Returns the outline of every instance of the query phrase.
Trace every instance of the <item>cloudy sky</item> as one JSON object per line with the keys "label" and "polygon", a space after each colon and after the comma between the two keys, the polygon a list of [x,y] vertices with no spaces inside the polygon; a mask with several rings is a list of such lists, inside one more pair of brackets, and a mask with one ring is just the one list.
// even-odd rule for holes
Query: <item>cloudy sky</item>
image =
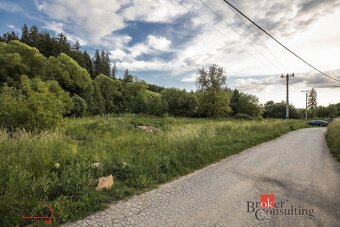
{"label": "cloudy sky", "polygon": [[[300,91],[315,87],[318,93],[318,103],[322,105],[340,102],[340,83],[323,76],[304,64],[258,30],[242,17],[238,15],[221,0],[23,0],[19,1],[0,0],[0,33],[14,30],[20,34],[20,28],[25,22],[28,26],[35,25],[53,34],[64,32],[73,43],[77,40],[92,54],[95,49],[104,49],[110,52],[111,62],[116,61],[120,74],[127,68],[135,75],[148,82],[168,87],[178,87],[190,90],[195,88],[197,68],[211,64],[223,65],[227,73],[229,86],[258,96],[262,104],[268,100],[281,101],[285,99],[285,81],[278,75],[295,72],[296,77],[291,79],[291,102],[298,107],[304,107],[304,94]],[[251,1],[243,0],[229,0],[237,7],[287,46],[316,67],[332,76],[340,79],[340,0],[274,0],[270,1],[264,0]]]}

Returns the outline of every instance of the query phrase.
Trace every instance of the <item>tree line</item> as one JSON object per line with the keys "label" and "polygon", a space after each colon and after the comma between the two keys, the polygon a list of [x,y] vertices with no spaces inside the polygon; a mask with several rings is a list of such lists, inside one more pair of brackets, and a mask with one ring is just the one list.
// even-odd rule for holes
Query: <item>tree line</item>
{"label": "tree line", "polygon": [[[52,37],[46,32],[41,32],[34,26],[29,29],[24,25],[22,29],[22,34],[20,38],[14,33],[6,33],[1,37],[0,48],[0,107],[0,126],[11,129],[19,127],[29,129],[39,129],[52,127],[59,123],[63,117],[71,116],[78,117],[90,115],[96,115],[126,113],[149,114],[159,116],[167,115],[189,117],[230,117],[251,119],[264,117],[283,118],[285,107],[284,103],[267,102],[264,106],[260,105],[257,97],[235,90],[227,89],[226,84],[226,75],[224,69],[216,65],[198,69],[197,90],[189,92],[175,88],[167,88],[149,84],[132,75],[126,69],[122,78],[118,78],[116,66],[112,66],[107,52],[97,50],[91,59],[86,51],[82,51],[78,41],[73,46],[68,42],[66,36],[60,34],[56,37]],[[303,118],[303,113],[290,106],[292,118]],[[337,111],[330,114],[339,115],[340,105],[334,105]],[[319,108],[323,115],[327,115],[327,110]]]}
{"label": "tree line", "polygon": [[77,41],[72,45],[67,38],[63,33],[59,33],[56,37],[52,37],[47,31],[41,31],[35,26],[28,28],[25,23],[21,29],[21,37],[19,37],[17,33],[13,32],[9,32],[4,34],[0,37],[0,42],[9,42],[13,40],[18,40],[30,46],[38,49],[42,55],[48,58],[52,56],[55,57],[59,56],[61,53],[65,53],[73,59],[76,60],[79,65],[87,70],[90,76],[90,77],[94,79],[96,75],[102,74],[116,78],[116,67],[111,72],[111,64],[110,59],[108,53],[103,50],[96,50],[94,56],[91,58],[87,51],[82,51],[80,43]]}

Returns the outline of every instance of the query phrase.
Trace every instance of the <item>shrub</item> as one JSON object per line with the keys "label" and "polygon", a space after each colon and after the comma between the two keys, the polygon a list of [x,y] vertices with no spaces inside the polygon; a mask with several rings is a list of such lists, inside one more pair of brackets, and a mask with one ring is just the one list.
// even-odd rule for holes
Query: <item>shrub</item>
{"label": "shrub", "polygon": [[103,74],[99,74],[95,79],[94,82],[98,87],[103,98],[104,104],[104,113],[117,113],[121,111],[122,109],[122,86],[121,82],[117,80],[113,80],[113,79]]}
{"label": "shrub", "polygon": [[8,43],[0,43],[0,66],[1,64],[0,73],[0,84],[6,82],[9,84],[13,84],[20,83],[20,75],[26,75],[31,78],[38,76],[43,76],[45,73],[45,66],[48,60],[36,49],[18,41],[11,41]]}
{"label": "shrub", "polygon": [[331,153],[335,155],[335,156],[340,162],[340,142],[339,138],[340,132],[340,120],[337,120],[333,122],[328,126],[326,137],[326,140]]}
{"label": "shrub", "polygon": [[184,90],[182,90],[174,88],[167,88],[169,89],[164,89],[161,93],[162,99],[163,99],[167,102],[169,114],[173,115],[174,116],[188,116],[190,117],[195,116],[196,113],[199,105],[197,97],[193,92],[189,93]]}
{"label": "shrub", "polygon": [[62,119],[64,114],[68,113],[73,107],[72,101],[66,92],[60,87],[56,81],[50,81],[44,82],[37,78],[31,80],[26,77],[28,76],[22,76],[19,88],[5,86],[1,89],[0,96],[0,124],[1,126],[12,130],[16,128],[24,128],[28,130],[50,128],[58,124]]}
{"label": "shrub", "polygon": [[74,95],[73,97],[72,95],[73,108],[71,112],[72,117],[73,116],[80,117],[85,116],[85,115],[87,111],[87,104],[85,100],[79,96],[78,95]]}
{"label": "shrub", "polygon": [[150,91],[146,91],[147,103],[147,109],[148,109],[147,113],[150,114],[157,116],[163,116],[164,114],[167,110],[168,106],[167,102],[163,99],[162,99],[160,94]]}
{"label": "shrub", "polygon": [[198,93],[199,103],[199,114],[201,117],[205,117],[216,118],[228,116],[231,111],[231,109],[229,105],[230,101],[230,99],[228,93],[224,91],[216,91],[211,90],[207,91]]}
{"label": "shrub", "polygon": [[254,120],[252,119],[255,119],[247,114],[244,114],[238,113],[240,114],[236,114],[235,117],[237,119]]}

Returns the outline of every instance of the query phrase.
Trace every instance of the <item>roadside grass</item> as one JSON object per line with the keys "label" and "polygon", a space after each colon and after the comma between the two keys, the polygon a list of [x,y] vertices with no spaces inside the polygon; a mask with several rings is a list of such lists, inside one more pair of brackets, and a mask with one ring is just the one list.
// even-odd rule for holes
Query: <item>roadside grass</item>
{"label": "roadside grass", "polygon": [[[253,121],[224,119],[218,120],[178,118],[161,118],[131,115],[121,115],[117,116],[92,117],[73,119],[68,119],[54,131],[35,133],[19,131],[12,134],[0,129],[0,226],[23,225],[40,222],[22,219],[22,215],[46,215],[47,205],[53,205],[55,215],[54,219],[55,223],[63,223],[84,217],[96,211],[106,208],[109,203],[152,188],[160,184],[193,171],[250,147],[275,138],[290,131],[305,127],[302,121],[288,120],[261,120]],[[95,192],[96,180],[100,177],[111,174],[115,177],[112,189],[99,192]],[[162,129],[165,133],[148,133],[136,128],[140,125],[151,125]],[[330,129],[329,141],[336,141],[335,136],[340,130],[335,124]],[[99,168],[93,167],[93,163],[100,163]]]}
{"label": "roadside grass", "polygon": [[338,119],[329,124],[329,125],[327,129],[326,139],[328,147],[331,153],[336,157],[339,162],[340,160],[340,119]]}

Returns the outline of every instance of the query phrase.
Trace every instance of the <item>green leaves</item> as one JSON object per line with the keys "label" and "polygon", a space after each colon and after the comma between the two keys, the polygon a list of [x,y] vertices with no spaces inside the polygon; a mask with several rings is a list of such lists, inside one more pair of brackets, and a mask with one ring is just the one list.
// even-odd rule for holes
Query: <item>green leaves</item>
{"label": "green leaves", "polygon": [[41,79],[37,78],[31,80],[26,76],[22,76],[20,80],[20,84],[18,89],[13,87],[4,86],[1,90],[0,95],[0,106],[2,106],[0,113],[0,126],[11,129],[17,128],[34,129],[39,129],[50,128],[58,124],[62,119],[64,115],[72,109],[73,104],[67,93],[54,81],[43,82]]}
{"label": "green leaves", "polygon": [[31,78],[35,76],[39,76],[44,75],[44,67],[46,63],[46,58],[40,54],[38,50],[29,46],[18,41],[12,41],[8,43],[0,43],[0,63],[1,67],[0,72],[0,83],[6,82],[11,85],[16,84],[19,80],[20,76],[24,74]]}
{"label": "green leaves", "polygon": [[[96,98],[99,102],[103,102],[104,100],[104,112],[102,113],[117,113],[122,111],[122,85],[120,81],[112,79],[107,76],[100,74],[95,78],[94,83],[99,89],[100,90],[95,92],[101,92],[94,95],[98,96]],[[100,96],[102,96],[103,100],[102,101]]]}
{"label": "green leaves", "polygon": [[206,117],[212,117],[214,118],[227,116],[230,111],[231,113],[231,108],[229,107],[230,99],[228,94],[224,88],[226,80],[226,76],[223,68],[216,65],[212,65],[207,69],[203,68],[198,71],[199,76],[197,79],[197,85],[200,92],[198,95],[200,104],[200,115]]}
{"label": "green leaves", "polygon": [[91,80],[90,76],[86,70],[80,66],[79,66],[77,62],[65,54],[61,53],[57,58],[57,60],[62,64],[59,64],[60,68],[60,71],[59,70],[59,68],[56,68],[57,72],[61,72],[56,74],[59,77],[55,78],[64,89],[70,92],[77,94],[79,94],[91,85]]}
{"label": "green leaves", "polygon": [[169,114],[176,116],[183,116],[192,117],[196,115],[199,104],[198,100],[195,94],[193,93],[189,93],[184,90],[182,90],[174,88],[170,88],[168,89],[164,89],[161,93],[162,98],[167,102],[168,106],[168,110]]}

